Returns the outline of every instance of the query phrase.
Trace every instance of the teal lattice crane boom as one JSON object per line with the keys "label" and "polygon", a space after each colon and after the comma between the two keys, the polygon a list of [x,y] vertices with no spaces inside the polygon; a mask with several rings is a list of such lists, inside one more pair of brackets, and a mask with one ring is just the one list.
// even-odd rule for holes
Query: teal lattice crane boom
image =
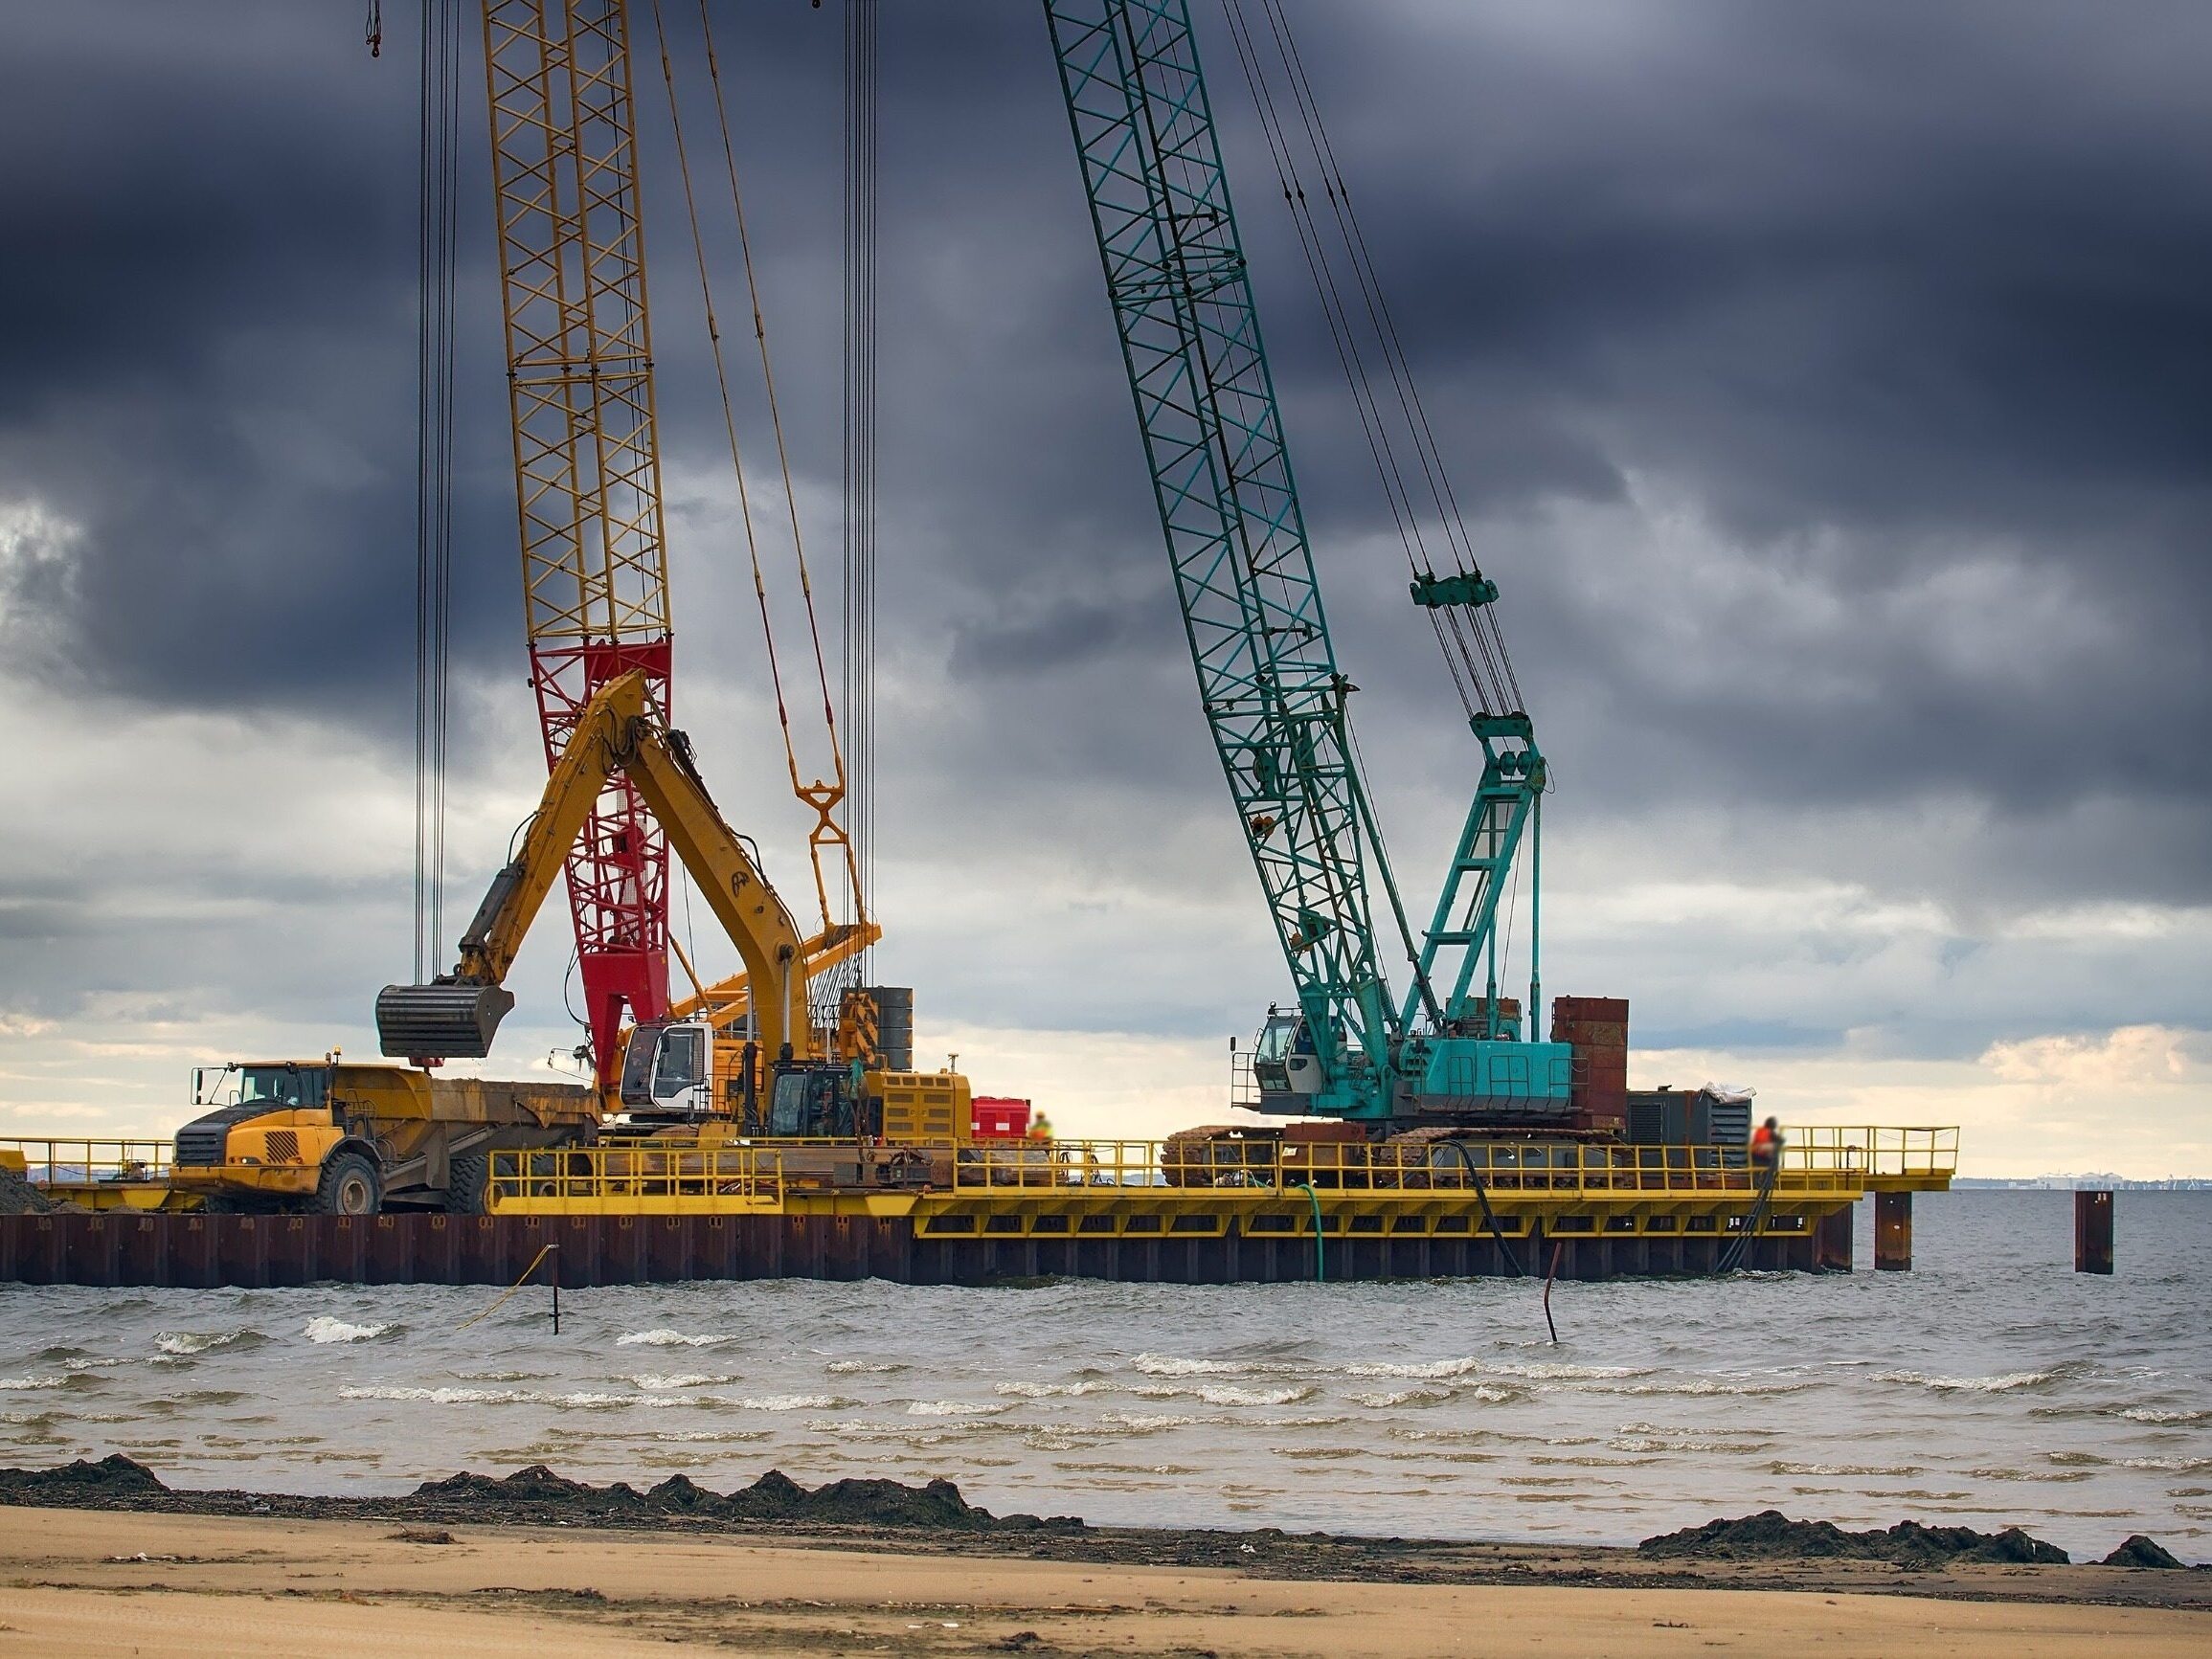
{"label": "teal lattice crane boom", "polygon": [[[1472,701],[1468,710],[1485,766],[1427,936],[1416,953],[1356,759],[1346,706],[1351,690],[1330,639],[1185,0],[1045,0],[1062,84],[1206,715],[1298,994],[1298,1015],[1271,1018],[1257,1060],[1262,1099],[1270,1108],[1389,1121],[1428,1113],[1480,1115],[1501,1102],[1537,1111],[1567,1109],[1569,1054],[1561,1044],[1524,1042],[1497,995],[1499,902],[1546,779],[1526,713]],[[1443,576],[1417,571],[1412,597],[1456,631],[1496,598],[1496,587],[1472,570]],[[1374,911],[1385,902],[1412,968],[1402,1005],[1384,973]]]}
{"label": "teal lattice crane boom", "polygon": [[1389,880],[1350,749],[1345,706],[1352,687],[1335,661],[1189,22],[1183,5],[1143,0],[1048,0],[1060,74],[1207,718],[1272,914],[1335,1110],[1377,1106],[1401,1033],[1399,1013],[1378,958],[1367,871]]}

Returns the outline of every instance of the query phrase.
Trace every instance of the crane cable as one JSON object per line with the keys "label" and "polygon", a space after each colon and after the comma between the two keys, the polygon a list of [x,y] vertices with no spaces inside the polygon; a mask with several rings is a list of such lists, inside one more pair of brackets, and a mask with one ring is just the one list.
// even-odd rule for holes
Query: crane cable
{"label": "crane cable", "polygon": [[[855,861],[862,879],[848,922],[859,924],[858,892],[874,891],[875,807],[874,803],[876,577],[878,511],[877,430],[878,71],[877,60],[878,0],[847,0],[844,14],[844,199],[845,220],[844,269],[844,540],[843,679],[848,772],[847,826],[853,835]],[[858,987],[869,983],[869,956],[866,949],[853,959],[844,982]]]}
{"label": "crane cable", "polygon": [[834,777],[806,784],[801,779],[760,556],[758,534],[734,416],[734,403],[708,264],[695,191],[661,0],[650,0],[653,21],[726,434],[738,490],[740,513],[791,786],[797,798],[815,809],[819,820],[808,836],[823,927],[831,926],[831,907],[823,861],[824,845],[841,844],[856,913],[866,914],[850,841],[835,815],[846,795],[846,771],[804,552],[799,514],[734,161],[734,147],[705,0],[700,0],[699,11],[752,314],[801,592],[803,595]]}
{"label": "crane cable", "polygon": [[[413,878],[415,977],[426,981],[440,964],[445,850],[453,507],[452,502],[460,32],[458,0],[423,0],[418,43],[418,289],[416,553],[415,805]],[[381,16],[372,8],[370,39],[372,48],[381,48]]]}
{"label": "crane cable", "polygon": [[[1245,12],[1243,0],[1224,0],[1230,31],[1284,195],[1403,548],[1416,578],[1433,571],[1410,473],[1415,474],[1454,557],[1470,572],[1476,568],[1470,535],[1325,125],[1282,0],[1256,0],[1287,91],[1334,224],[1334,236],[1325,234],[1305,188],[1291,136],[1261,45],[1259,27]],[[1518,710],[1524,700],[1492,607],[1433,607],[1431,623],[1467,712]],[[1411,466],[1400,460],[1400,440],[1393,437],[1362,336],[1380,359],[1398,419],[1412,445]],[[1349,277],[1340,277],[1331,245],[1341,245]],[[1345,289],[1354,290],[1366,325],[1361,328]]]}

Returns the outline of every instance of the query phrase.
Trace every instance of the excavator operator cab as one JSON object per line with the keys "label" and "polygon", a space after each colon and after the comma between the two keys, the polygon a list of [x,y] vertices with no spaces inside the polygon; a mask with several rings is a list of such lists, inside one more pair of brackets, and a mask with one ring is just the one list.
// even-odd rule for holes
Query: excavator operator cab
{"label": "excavator operator cab", "polygon": [[783,1063],[776,1069],[765,1133],[775,1137],[849,1137],[866,1131],[856,1121],[852,1068],[841,1063]]}
{"label": "excavator operator cab", "polygon": [[1253,1073],[1263,1095],[1311,1095],[1320,1093],[1322,1083],[1321,1071],[1303,1015],[1271,1013],[1254,1043]]}
{"label": "excavator operator cab", "polygon": [[634,1114],[692,1119],[705,1117],[712,1108],[712,1030],[702,1021],[666,1021],[639,1024],[629,1033],[619,1087],[621,1104]]}

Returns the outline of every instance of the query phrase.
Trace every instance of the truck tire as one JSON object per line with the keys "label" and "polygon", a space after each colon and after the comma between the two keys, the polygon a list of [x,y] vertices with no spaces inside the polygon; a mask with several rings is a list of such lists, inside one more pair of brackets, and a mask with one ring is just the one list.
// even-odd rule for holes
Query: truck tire
{"label": "truck tire", "polygon": [[379,1174],[370,1159],[358,1152],[341,1151],[330,1156],[324,1167],[318,1188],[315,1206],[318,1213],[351,1216],[372,1216],[380,1211],[382,1193]]}
{"label": "truck tire", "polygon": [[489,1155],[484,1151],[456,1155],[450,1160],[444,1208],[449,1215],[481,1216],[488,1213]]}

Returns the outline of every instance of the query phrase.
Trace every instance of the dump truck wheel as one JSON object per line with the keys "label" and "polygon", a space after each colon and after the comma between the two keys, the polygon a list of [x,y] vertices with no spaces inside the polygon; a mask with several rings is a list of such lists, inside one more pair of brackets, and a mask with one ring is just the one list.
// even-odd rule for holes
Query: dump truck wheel
{"label": "dump truck wheel", "polygon": [[481,1216],[488,1213],[489,1155],[485,1152],[457,1155],[450,1160],[445,1203],[446,1212],[453,1215]]}
{"label": "dump truck wheel", "polygon": [[375,1215],[381,1207],[381,1184],[377,1172],[369,1159],[358,1153],[342,1152],[330,1156],[324,1169],[318,1189],[316,1207],[319,1213],[350,1216]]}

